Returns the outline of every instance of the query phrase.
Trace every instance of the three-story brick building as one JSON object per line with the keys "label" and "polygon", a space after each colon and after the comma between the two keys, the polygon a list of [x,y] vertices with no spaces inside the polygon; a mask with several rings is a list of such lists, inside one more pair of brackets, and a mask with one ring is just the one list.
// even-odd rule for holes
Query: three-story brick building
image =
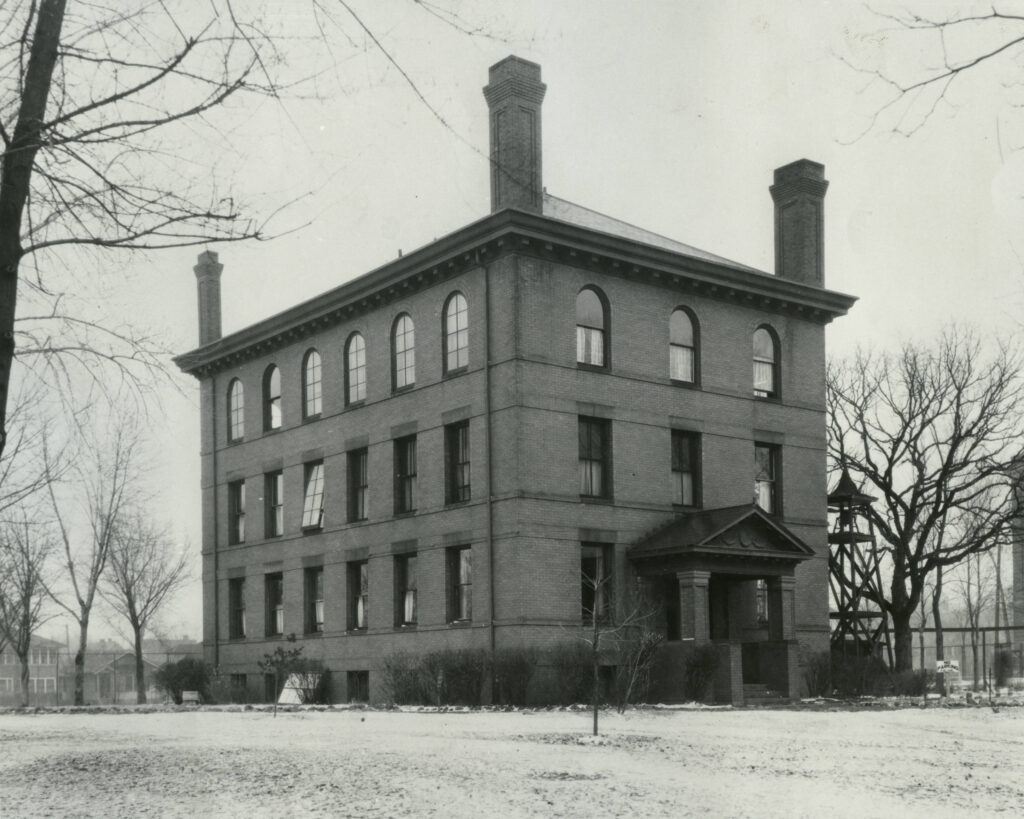
{"label": "three-story brick building", "polygon": [[854,299],[823,288],[822,208],[826,185],[822,166],[804,159],[775,171],[776,275],[768,274],[628,225],[549,195],[542,186],[540,67],[512,56],[493,66],[485,92],[491,119],[492,214],[305,303],[224,337],[220,331],[220,266],[215,253],[203,253],[197,266],[201,347],[176,359],[201,387],[204,641],[208,659],[228,674],[253,675],[259,658],[292,632],[335,673],[337,697],[379,696],[375,667],[388,652],[556,644],[640,579],[666,635],[656,694],[665,699],[681,697],[680,662],[692,645],[715,640],[725,660],[714,686],[717,698],[741,703],[744,679],[796,696],[800,651],[828,648],[825,440],[825,324],[848,310]]}

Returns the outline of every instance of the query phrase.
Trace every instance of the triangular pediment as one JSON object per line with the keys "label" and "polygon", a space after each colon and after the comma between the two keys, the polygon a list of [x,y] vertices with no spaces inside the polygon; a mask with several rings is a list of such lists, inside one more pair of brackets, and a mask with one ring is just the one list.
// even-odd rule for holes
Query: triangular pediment
{"label": "triangular pediment", "polygon": [[630,548],[628,554],[632,560],[642,560],[664,556],[702,555],[745,560],[769,560],[796,563],[813,555],[813,550],[791,531],[759,508],[753,505],[700,511],[680,516],[669,521],[664,525],[646,534]]}

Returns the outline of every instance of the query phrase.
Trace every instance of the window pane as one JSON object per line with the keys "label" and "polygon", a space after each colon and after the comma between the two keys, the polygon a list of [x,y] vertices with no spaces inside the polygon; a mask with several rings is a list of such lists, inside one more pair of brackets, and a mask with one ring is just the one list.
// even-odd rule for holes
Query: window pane
{"label": "window pane", "polygon": [[307,355],[305,363],[304,376],[304,416],[309,417],[320,414],[322,410],[322,370],[320,354],[315,350],[311,350]]}
{"label": "window pane", "polygon": [[672,380],[684,382],[692,382],[695,380],[694,369],[694,349],[690,347],[679,346],[674,344],[670,346],[670,376]]}
{"label": "window pane", "polygon": [[695,346],[694,341],[693,325],[689,315],[683,310],[675,310],[670,317],[670,344],[693,348]]}
{"label": "window pane", "polygon": [[412,320],[408,315],[402,315],[395,324],[393,344],[394,356],[395,389],[412,385],[415,381],[415,355],[414,328]]}
{"label": "window pane", "polygon": [[604,366],[604,335],[603,330],[577,326],[577,362],[597,366]]}
{"label": "window pane", "polygon": [[366,396],[366,355],[364,338],[358,332],[350,338],[347,359],[347,398],[349,404],[364,400]]}
{"label": "window pane", "polygon": [[322,462],[306,466],[306,483],[302,522],[302,528],[317,527],[322,526],[323,514],[324,466]]}
{"label": "window pane", "polygon": [[595,291],[588,288],[580,291],[576,300],[576,324],[603,330],[605,325],[603,304]]}
{"label": "window pane", "polygon": [[771,335],[767,329],[763,328],[758,328],[755,332],[753,338],[753,353],[755,358],[773,362],[775,358],[775,353],[774,342]]}
{"label": "window pane", "polygon": [[769,396],[775,392],[774,375],[774,364],[771,362],[766,362],[755,360],[753,363],[753,385],[755,394],[764,397]]}
{"label": "window pane", "polygon": [[467,303],[462,294],[455,293],[450,299],[447,306],[445,318],[445,336],[446,370],[451,371],[468,365],[468,310]]}
{"label": "window pane", "polygon": [[244,395],[242,383],[237,379],[232,382],[229,393],[229,437],[232,441],[241,439],[244,434]]}
{"label": "window pane", "polygon": [[271,366],[266,373],[264,385],[266,406],[264,420],[266,429],[275,429],[280,428],[282,419],[281,412],[281,379],[279,369],[275,366]]}

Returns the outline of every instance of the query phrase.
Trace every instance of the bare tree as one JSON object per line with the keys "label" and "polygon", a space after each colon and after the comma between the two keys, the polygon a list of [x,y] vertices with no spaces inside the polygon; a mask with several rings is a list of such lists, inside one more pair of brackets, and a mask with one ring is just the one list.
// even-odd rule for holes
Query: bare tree
{"label": "bare tree", "polygon": [[912,663],[911,620],[929,578],[942,567],[957,565],[967,556],[994,547],[1019,511],[1015,493],[1022,478],[1015,464],[1024,442],[1024,387],[1017,353],[1002,345],[988,355],[973,334],[951,328],[931,348],[906,344],[897,355],[873,355],[861,352],[851,360],[830,363],[827,374],[828,451],[833,463],[866,481],[865,491],[880,496],[869,512],[878,537],[889,588],[865,592],[893,620],[896,670],[910,670]]}
{"label": "bare tree", "polygon": [[[873,34],[885,41],[893,55],[915,55],[909,59],[890,59],[883,70],[870,66],[861,60],[840,55],[849,66],[870,77],[882,95],[866,131],[879,125],[903,136],[911,136],[919,130],[941,109],[955,110],[959,103],[955,89],[975,75],[1000,66],[1006,67],[1005,88],[1015,84],[1020,72],[1019,60],[1024,51],[1024,14],[1009,11],[1006,3],[993,3],[988,9],[977,13],[958,7],[942,9],[933,2],[918,2],[916,10],[909,8],[891,13],[875,12],[883,28]],[[964,99],[971,99],[971,91],[964,88]]]}
{"label": "bare tree", "polygon": [[611,652],[616,655],[624,672],[621,682],[624,689],[620,694],[620,711],[639,687],[648,680],[657,649],[664,640],[664,636],[651,630],[649,626],[656,612],[637,585],[631,593],[616,594],[613,575],[602,560],[584,561],[581,586],[583,597],[583,628],[578,637],[587,647],[590,656],[592,677],[592,734],[598,735],[601,694],[600,670],[602,657]]}
{"label": "bare tree", "polygon": [[29,706],[30,675],[29,660],[32,639],[38,629],[48,618],[44,609],[50,560],[56,546],[52,533],[36,512],[22,508],[16,517],[0,522],[0,642],[9,645],[21,663],[22,706]]}
{"label": "bare tree", "polygon": [[[339,46],[363,56],[369,41],[445,128],[452,130],[349,2],[311,0],[285,12],[280,3],[221,0],[147,0],[131,3],[70,3],[65,0],[30,0],[0,4],[0,454],[6,445],[8,395],[14,352],[50,381],[73,391],[84,376],[95,390],[107,391],[111,384],[141,387],[164,370],[163,344],[128,321],[104,319],[68,302],[105,278],[117,264],[113,252],[147,251],[269,237],[268,223],[287,203],[272,203],[269,214],[239,200],[231,185],[234,163],[217,161],[237,153],[238,112],[251,111],[261,99],[329,94],[341,79]],[[466,37],[485,33],[466,24],[458,14],[420,0],[409,0],[405,7]]]}
{"label": "bare tree", "polygon": [[66,596],[51,586],[51,597],[78,623],[79,637],[75,658],[74,704],[84,704],[84,663],[88,645],[89,624],[100,581],[106,569],[119,527],[123,525],[127,513],[138,499],[140,471],[136,455],[140,447],[138,431],[125,418],[112,418],[106,436],[90,429],[83,429],[80,458],[69,475],[76,485],[59,495],[53,482],[48,485],[53,515],[58,528],[62,550],[63,581],[68,588]]}
{"label": "bare tree", "polygon": [[143,513],[136,511],[126,515],[115,525],[109,556],[109,561],[100,592],[113,609],[127,620],[132,630],[135,660],[137,703],[146,704],[146,686],[143,658],[143,639],[145,631],[161,606],[190,579],[188,548],[177,549],[167,529],[147,518]]}

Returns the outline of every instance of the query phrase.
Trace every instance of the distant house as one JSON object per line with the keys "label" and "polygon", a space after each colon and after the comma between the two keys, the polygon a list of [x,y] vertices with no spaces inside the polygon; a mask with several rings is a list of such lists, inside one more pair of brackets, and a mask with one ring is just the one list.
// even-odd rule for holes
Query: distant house
{"label": "distant house", "polygon": [[[60,652],[63,647],[61,643],[40,637],[32,637],[29,661],[29,704],[34,705],[52,705],[57,703],[57,684],[60,663],[63,659]],[[21,662],[9,645],[0,654],[0,706],[17,706],[22,704]]]}

